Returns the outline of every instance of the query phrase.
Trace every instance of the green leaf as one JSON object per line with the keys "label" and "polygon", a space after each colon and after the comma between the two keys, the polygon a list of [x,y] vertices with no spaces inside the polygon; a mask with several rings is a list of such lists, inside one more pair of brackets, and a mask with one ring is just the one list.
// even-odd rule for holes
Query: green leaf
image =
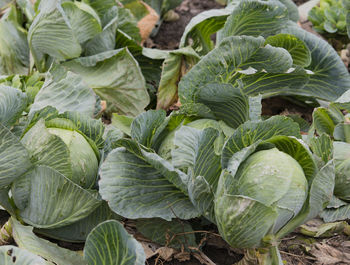
{"label": "green leaf", "polygon": [[50,134],[45,125],[45,121],[40,120],[25,134],[21,141],[21,142],[26,148],[30,154],[34,163],[38,165],[42,165],[50,167],[57,171],[66,177],[71,178],[72,176],[72,166],[70,160],[70,154],[68,148],[61,138],[53,134]]}
{"label": "green leaf", "polygon": [[115,113],[112,116],[112,125],[119,129],[124,133],[129,136],[131,136],[131,125],[134,119],[135,118],[128,117],[123,115],[119,115]]}
{"label": "green leaf", "polygon": [[16,182],[12,188],[12,193],[14,201],[18,201],[17,196],[20,196],[21,205],[15,205],[20,208],[18,214],[27,223],[38,228],[54,228],[68,225],[78,221],[86,217],[92,212],[101,204],[101,200],[97,199],[96,192],[85,190],[71,181],[61,174],[51,168],[43,166],[38,166]]}
{"label": "green leaf", "polygon": [[334,158],[336,173],[335,182],[334,195],[340,199],[347,201],[349,201],[350,196],[349,191],[350,187],[349,183],[350,177],[350,143],[340,142],[333,142],[334,154]]}
{"label": "green leaf", "polygon": [[164,60],[161,78],[157,94],[157,109],[169,109],[170,106],[175,103],[178,98],[178,83],[182,76],[198,62],[199,57],[193,49],[189,47],[187,47],[169,53],[168,57]]}
{"label": "green leaf", "polygon": [[310,80],[300,92],[305,95],[314,97],[328,101],[333,101],[340,97],[345,92],[350,89],[350,76],[348,71],[337,52],[325,41],[313,34],[303,30],[294,23],[289,23],[288,27],[280,32],[294,35],[305,43],[311,52],[311,64],[306,68],[314,73],[309,76]]}
{"label": "green leaf", "polygon": [[194,177],[203,176],[215,191],[218,179],[221,172],[220,159],[220,153],[217,152],[216,147],[220,140],[218,131],[213,128],[207,128],[203,130],[200,130],[186,126],[182,126],[179,130],[175,132],[175,139],[174,141],[175,147],[172,151],[172,162],[175,167],[188,170],[188,174]]}
{"label": "green leaf", "polygon": [[102,32],[99,33],[93,38],[84,44],[85,55],[88,56],[94,55],[108,51],[114,50],[116,34],[118,19],[118,7],[114,6],[106,12],[102,18],[102,23],[106,25],[103,28]]}
{"label": "green leaf", "polygon": [[150,218],[159,217],[168,220],[177,217],[183,219],[188,219],[199,216],[193,205],[185,194],[187,180],[185,175],[181,172],[175,169],[171,164],[154,153],[150,153],[142,150],[133,142],[129,140],[124,142],[124,147],[118,148],[110,152],[108,156],[102,165],[100,173],[101,177],[99,184],[101,197],[108,202],[111,209],[118,214],[124,217],[133,219],[140,218]]}
{"label": "green leaf", "polygon": [[32,166],[29,155],[26,149],[20,142],[18,138],[14,135],[5,127],[0,123],[0,187],[6,186],[10,184],[30,169]]}
{"label": "green leaf", "polygon": [[237,35],[263,36],[266,37],[277,32],[279,30],[285,27],[285,23],[289,20],[288,11],[285,5],[278,1],[271,0],[269,1],[256,1],[240,1],[237,6],[235,6],[231,14],[227,19],[226,23],[219,35],[218,41],[221,42],[227,37]]}
{"label": "green leaf", "polygon": [[348,123],[340,123],[339,125],[338,123],[334,129],[334,133],[333,133],[335,141],[336,140],[337,140],[345,142],[350,143],[350,124]]}
{"label": "green leaf", "polygon": [[294,122],[290,119],[285,117],[279,116],[274,116],[265,121],[261,121],[257,122],[249,121],[237,128],[233,135],[229,138],[225,144],[222,155],[221,162],[223,168],[226,168],[233,154],[261,140],[267,140],[272,137],[278,135],[294,136],[300,138],[300,130],[298,124]]}
{"label": "green leaf", "polygon": [[335,118],[333,117],[328,109],[321,107],[320,108],[316,108],[313,113],[313,126],[316,130],[318,134],[320,134],[324,133],[330,135],[328,136],[333,136],[334,129],[337,122]]}
{"label": "green leaf", "polygon": [[[232,247],[245,248],[252,248],[260,246],[262,238],[266,235],[273,225],[277,216],[276,210],[250,198],[242,196],[223,194],[225,195],[220,196],[215,199],[215,211],[217,224],[220,234]],[[251,229],[247,229],[248,226]]]}
{"label": "green leaf", "polygon": [[314,154],[315,154],[320,158],[322,159],[324,163],[326,163],[332,158],[333,150],[333,144],[331,138],[326,134],[321,134],[321,136],[319,137],[313,137],[310,141],[310,146]]}
{"label": "green leaf", "polygon": [[150,110],[139,115],[132,121],[131,128],[131,138],[136,141],[140,144],[146,147],[156,149],[155,147],[156,143],[160,141],[159,137],[167,125],[166,118],[166,112],[162,110]]}
{"label": "green leaf", "polygon": [[3,19],[3,17],[0,21],[0,75],[20,74],[24,75],[28,74],[29,68],[29,49],[26,35],[24,30],[18,25],[8,19]]}
{"label": "green leaf", "polygon": [[191,39],[192,41],[191,46],[198,54],[202,55],[206,54],[214,48],[214,45],[211,39],[211,35],[221,29],[224,25],[231,11],[226,9],[221,9],[215,10],[205,11],[201,13],[193,18],[186,27],[181,39],[180,44],[181,48],[189,45]]}
{"label": "green leaf", "polygon": [[147,15],[149,14],[149,12],[146,6],[139,0],[121,0],[121,2],[125,8],[127,8],[131,11],[138,21],[139,21]]}
{"label": "green leaf", "polygon": [[119,140],[126,136],[125,135],[121,130],[115,127],[111,124],[105,126],[105,130],[104,135],[103,137],[105,141],[104,148],[104,155],[107,155],[109,152],[118,147],[118,140]]}
{"label": "green leaf", "polygon": [[220,43],[219,47],[210,52],[183,77],[179,84],[179,94],[182,105],[193,101],[198,91],[203,91],[203,87],[210,83],[224,83],[231,84],[235,87],[240,86],[243,92],[248,95],[256,96],[260,94],[269,95],[285,93],[292,94],[299,94],[302,88],[308,80],[308,75],[302,70],[298,68],[291,72],[286,73],[292,66],[292,58],[288,52],[281,48],[276,48],[268,45],[263,47],[265,40],[261,37],[256,38],[247,36],[235,36],[227,38]]}
{"label": "green leaf", "polygon": [[304,205],[302,210],[285,226],[277,233],[277,238],[281,238],[291,232],[299,226],[304,223],[316,217],[328,204],[332,197],[334,187],[335,171],[334,166],[334,162],[335,161],[331,160],[324,166],[318,171],[313,180],[309,189],[309,195],[307,200]]}
{"label": "green leaf", "polygon": [[[215,222],[215,219],[213,210],[214,192],[216,189],[221,170],[220,159],[221,145],[222,147],[223,140],[216,129],[210,128],[200,130],[186,126],[182,126],[179,130],[175,132],[175,138],[174,143],[175,147],[172,151],[172,162],[174,166],[182,169],[186,169],[191,178],[188,185],[189,196],[192,202],[203,215]],[[219,144],[220,148],[216,148]]]}
{"label": "green leaf", "polygon": [[326,222],[333,222],[342,220],[346,220],[350,218],[350,204],[347,204],[338,208],[329,208],[325,209],[321,214],[320,212],[320,217]]}
{"label": "green leaf", "polygon": [[305,67],[309,66],[311,62],[311,53],[305,43],[296,37],[292,35],[288,34],[279,34],[277,35],[271,36],[266,39],[265,44],[269,44],[275,47],[280,47],[286,49],[291,55],[293,60],[293,64]]}
{"label": "green leaf", "polygon": [[144,48],[141,46],[134,40],[129,36],[122,31],[117,29],[117,34],[115,42],[116,48],[123,48],[127,47],[130,52],[135,58],[138,62],[140,66],[142,72],[146,80],[147,88],[155,94],[157,89],[158,89],[161,76],[162,68],[162,64],[168,53],[168,51],[159,50],[155,49]]}
{"label": "green leaf", "polygon": [[98,149],[102,149],[104,146],[104,141],[103,137],[105,128],[104,125],[101,120],[97,120],[85,115],[78,112],[66,112],[62,114],[59,116],[68,119],[73,122],[79,131],[81,132],[95,143]]}
{"label": "green leaf", "polygon": [[279,0],[279,2],[280,2],[287,7],[288,11],[289,19],[295,22],[298,22],[299,20],[299,11],[297,5],[291,0]]}
{"label": "green leaf", "polygon": [[62,7],[70,23],[72,29],[74,33],[74,35],[81,44],[92,38],[102,31],[101,22],[96,12],[88,5],[82,2],[63,2]]}
{"label": "green leaf", "polygon": [[0,249],[0,262],[4,264],[23,265],[48,265],[51,263],[49,263],[40,257],[33,254],[27,251],[14,246],[1,246]]}
{"label": "green leaf", "polygon": [[118,29],[125,33],[138,43],[142,42],[141,41],[140,30],[137,25],[137,20],[130,11],[126,8],[119,8],[118,11]]}
{"label": "green leaf", "polygon": [[84,257],[88,264],[91,265],[97,264],[102,265],[118,264],[119,265],[141,265],[145,264],[146,259],[144,251],[140,243],[137,242],[124,228],[119,222],[113,220],[109,221],[105,221],[92,230],[86,241],[84,249]]}
{"label": "green leaf", "polygon": [[229,127],[236,128],[242,124],[249,119],[250,109],[254,109],[256,106],[250,106],[249,98],[244,94],[239,86],[235,87],[230,84],[216,83],[209,83],[199,88],[197,94],[194,99],[195,102],[205,105],[209,109],[211,110],[211,114],[218,120],[223,120]]}
{"label": "green leaf", "polygon": [[86,264],[81,256],[75,252],[64,248],[59,247],[58,245],[51,242],[38,237],[33,233],[33,227],[21,225],[19,221],[18,221],[12,217],[10,221],[12,225],[13,237],[17,245],[22,249],[24,249],[36,255],[38,255],[53,263],[58,265],[77,264]]}
{"label": "green leaf", "polygon": [[188,248],[189,247],[197,247],[196,239],[195,234],[190,224],[181,220],[177,219],[170,221],[166,221],[162,219],[153,218],[151,219],[140,219],[136,221],[136,225],[137,231],[147,238],[160,245],[172,248],[179,249],[182,247]]}
{"label": "green leaf", "polygon": [[94,211],[90,215],[83,219],[70,225],[53,229],[34,229],[35,232],[46,236],[52,238],[59,240],[71,242],[85,242],[88,235],[94,227],[96,227],[100,223],[112,219],[121,220],[122,218],[111,211],[107,203],[103,201],[101,205]]}
{"label": "green leaf", "polygon": [[296,160],[303,169],[306,178],[310,184],[317,172],[317,166],[307,145],[301,140],[294,137],[279,135],[272,137],[265,142],[272,143],[278,149],[288,154]]}
{"label": "green leaf", "polygon": [[27,96],[19,90],[15,88],[8,86],[0,85],[0,123],[5,126],[9,127],[15,123],[21,116],[23,112],[27,106]]}
{"label": "green leaf", "polygon": [[16,211],[12,204],[11,205],[9,194],[10,186],[6,186],[6,187],[0,189],[0,203],[1,207],[7,211],[11,216],[15,216],[16,215],[15,211]]}
{"label": "green leaf", "polygon": [[144,2],[151,6],[154,10],[155,9],[159,16],[163,16],[165,13],[171,9],[175,9],[178,5],[180,5],[183,0],[145,0]]}
{"label": "green leaf", "polygon": [[107,11],[111,9],[116,6],[117,6],[117,2],[114,0],[82,0],[89,5],[93,8],[95,9],[99,16],[99,17],[103,17]]}
{"label": "green leaf", "polygon": [[102,99],[107,100],[109,110],[113,110],[123,115],[135,116],[142,112],[149,103],[149,96],[145,85],[145,81],[137,62],[126,48],[118,50],[106,52],[88,57],[80,58],[64,63],[64,65],[69,70],[82,76],[82,78]]}
{"label": "green leaf", "polygon": [[65,76],[61,79],[56,81],[52,75],[50,74],[47,75],[44,84],[36,96],[34,102],[31,107],[30,112],[31,113],[41,109],[47,106],[52,106],[56,108],[60,113],[67,111],[75,111],[86,114],[91,117],[95,113],[96,96],[92,89],[85,83],[80,76],[71,72],[67,72]]}
{"label": "green leaf", "polygon": [[81,54],[81,48],[78,41],[74,35],[72,28],[70,27],[68,19],[64,13],[57,0],[40,1],[39,11],[30,27],[28,34],[28,40],[30,49],[34,58],[35,63],[38,69],[42,72],[46,70],[45,55],[48,55],[60,61],[77,57]]}

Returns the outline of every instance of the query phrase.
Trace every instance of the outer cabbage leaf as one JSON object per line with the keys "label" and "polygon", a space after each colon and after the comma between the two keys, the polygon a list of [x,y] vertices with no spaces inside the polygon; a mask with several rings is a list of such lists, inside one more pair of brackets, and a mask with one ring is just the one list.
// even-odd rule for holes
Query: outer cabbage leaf
{"label": "outer cabbage leaf", "polygon": [[[15,204],[19,209],[18,215],[27,223],[35,227],[42,228],[52,228],[65,226],[73,223],[85,218],[97,208],[101,204],[101,200],[98,199],[95,192],[86,190],[77,185],[58,172],[48,167],[42,166],[38,166],[12,185],[12,193],[15,202],[20,200],[21,204]],[[20,195],[20,199],[15,198]]]}
{"label": "outer cabbage leaf", "polygon": [[17,245],[22,249],[24,249],[32,253],[40,256],[51,262],[58,265],[77,264],[86,264],[81,256],[77,253],[73,251],[63,248],[59,247],[58,245],[44,239],[37,237],[33,232],[33,227],[21,225],[20,222],[13,218],[11,218],[10,221],[12,225],[13,232],[13,236]]}
{"label": "outer cabbage leaf", "polygon": [[[232,128],[236,128],[247,120],[259,118],[261,111],[261,102],[260,104],[261,97],[250,98],[243,93],[242,89],[242,85],[239,81],[237,88],[230,84],[220,83],[209,83],[199,88],[196,95],[194,97],[194,104],[186,106],[192,115],[196,113],[196,106],[203,106],[207,111],[203,114],[200,110],[196,115],[224,121],[229,126]],[[186,113],[186,108],[182,111]]]}
{"label": "outer cabbage leaf", "polygon": [[109,109],[125,115],[135,116],[143,111],[143,110],[149,103],[149,96],[146,87],[144,78],[137,62],[126,48],[118,50],[110,51],[87,57],[76,59],[63,64],[67,69],[82,76],[83,80],[103,99],[107,100]]}
{"label": "outer cabbage leaf", "polygon": [[61,138],[53,134],[50,134],[45,126],[45,122],[42,120],[40,120],[27,132],[21,140],[21,142],[26,148],[35,162],[36,164],[50,167],[62,174],[66,177],[71,178],[72,176],[72,171],[69,152],[68,148]]}
{"label": "outer cabbage leaf", "polygon": [[80,131],[95,143],[98,149],[102,149],[104,146],[104,141],[103,137],[105,128],[104,125],[101,120],[97,120],[85,115],[78,112],[66,112],[58,116],[61,117],[66,118],[73,122],[77,129],[78,130]]}
{"label": "outer cabbage leaf", "polygon": [[279,135],[294,136],[300,138],[300,130],[298,124],[294,122],[290,119],[285,117],[279,116],[275,116],[263,121],[251,121],[247,122],[239,127],[230,138],[226,141],[223,151],[221,161],[223,168],[226,168],[230,159],[231,159],[232,155],[246,147],[247,147],[262,140],[267,140],[274,136]]}
{"label": "outer cabbage leaf", "polygon": [[101,32],[93,38],[84,44],[85,55],[88,56],[108,51],[113,50],[115,46],[115,42],[116,34],[118,19],[118,7],[114,6],[106,12],[102,18],[102,24],[105,24]]}
{"label": "outer cabbage leaf", "polygon": [[28,34],[28,40],[30,49],[34,58],[35,64],[40,71],[45,71],[47,66],[45,56],[48,55],[60,61],[77,57],[81,54],[82,50],[77,39],[63,10],[60,5],[58,0],[40,1],[39,11],[30,27]]}
{"label": "outer cabbage leaf", "polygon": [[129,140],[125,140],[120,142],[123,147],[115,149],[110,153],[102,165],[100,174],[101,178],[99,184],[101,197],[107,201],[112,210],[123,217],[132,218],[148,218],[159,217],[168,220],[177,217],[183,219],[189,219],[199,215],[186,195],[188,178],[185,174],[177,170],[167,161],[163,159],[156,154],[144,151],[135,143]]}
{"label": "outer cabbage leaf", "polygon": [[100,224],[90,232],[87,238],[84,249],[84,258],[89,265],[97,264],[102,265],[118,264],[119,265],[141,265],[145,264],[146,259],[144,251],[141,244],[136,241],[124,228],[119,222],[112,220],[106,221]]}
{"label": "outer cabbage leaf", "polygon": [[11,184],[14,180],[18,178],[30,169],[32,165],[29,154],[25,147],[20,143],[18,138],[14,135],[5,127],[0,123],[0,186],[3,187]]}
{"label": "outer cabbage leaf", "polygon": [[219,132],[215,129],[211,128],[200,130],[186,126],[182,126],[179,130],[175,132],[175,137],[174,141],[175,147],[172,151],[172,161],[174,166],[186,170],[190,177],[188,188],[189,196],[192,202],[202,214],[215,223],[215,218],[213,210],[214,195],[221,171],[220,156],[223,139],[219,136]]}
{"label": "outer cabbage leaf", "polygon": [[7,86],[0,85],[0,122],[3,125],[8,127],[14,124],[21,115],[27,106],[27,96],[19,90],[15,88]]}
{"label": "outer cabbage leaf", "polygon": [[226,23],[219,35],[218,41],[221,42],[227,37],[237,35],[261,36],[266,37],[277,32],[277,31],[282,29],[289,20],[288,10],[287,7],[278,1],[272,0],[267,1],[253,0],[245,0],[239,2],[227,19]]}
{"label": "outer cabbage leaf", "polygon": [[302,90],[300,94],[303,95],[310,96],[330,101],[334,101],[350,89],[350,76],[348,71],[338,54],[327,42],[313,34],[306,31],[300,28],[294,23],[290,22],[287,28],[282,30],[282,33],[286,33],[294,35],[305,43],[311,52],[311,64],[306,68],[314,73],[308,76],[311,78]]}
{"label": "outer cabbage leaf", "polygon": [[1,19],[0,24],[0,75],[23,74],[22,75],[28,74],[29,66],[29,49],[25,31],[9,19]]}
{"label": "outer cabbage leaf", "polygon": [[65,2],[61,5],[70,23],[72,29],[74,33],[74,35],[81,44],[92,38],[102,31],[102,28],[100,19],[96,12],[88,5],[82,2]]}
{"label": "outer cabbage leaf", "polygon": [[50,263],[49,263],[40,257],[33,254],[28,251],[19,248],[14,246],[1,246],[0,249],[0,262],[4,264],[23,265],[50,265]]}
{"label": "outer cabbage leaf", "polygon": [[167,125],[166,116],[165,111],[161,110],[156,111],[154,110],[149,110],[148,112],[142,113],[135,118],[132,122],[131,127],[131,137],[136,141],[146,147],[156,149],[162,139],[161,134]]}
{"label": "outer cabbage leaf", "polygon": [[73,73],[68,71],[62,79],[58,80],[54,80],[54,78],[51,74],[47,74],[44,84],[36,96],[34,102],[31,107],[30,112],[31,113],[41,109],[47,106],[52,106],[56,108],[60,113],[67,111],[76,111],[87,115],[91,117],[93,116],[95,112],[96,96],[92,89],[85,83],[79,75]]}
{"label": "outer cabbage leaf", "polygon": [[181,39],[180,43],[180,47],[184,47],[188,45],[191,39],[193,42],[191,45],[196,52],[201,55],[204,55],[214,48],[214,45],[211,39],[211,35],[221,29],[224,25],[231,11],[226,9],[220,9],[218,10],[213,10],[205,11],[199,14],[193,18],[186,27]]}
{"label": "outer cabbage leaf", "polygon": [[[298,94],[301,89],[308,80],[308,75],[300,69],[296,69],[292,72],[287,72],[292,66],[293,61],[291,56],[285,49],[272,47],[268,45],[264,47],[264,39],[261,37],[256,38],[248,36],[233,36],[225,39],[220,43],[219,47],[210,52],[183,77],[179,84],[179,94],[182,104],[188,103],[194,101],[196,95],[203,87],[209,83],[225,83],[237,86],[239,83],[243,93],[254,96],[259,94],[268,95],[279,93],[289,93]],[[252,67],[256,70],[251,70]]]}
{"label": "outer cabbage leaf", "polygon": [[122,218],[111,211],[106,202],[102,202],[102,204],[94,211],[90,215],[83,219],[70,225],[53,229],[35,229],[34,232],[56,239],[71,242],[85,242],[88,235],[92,229],[102,222],[111,219],[121,220]]}

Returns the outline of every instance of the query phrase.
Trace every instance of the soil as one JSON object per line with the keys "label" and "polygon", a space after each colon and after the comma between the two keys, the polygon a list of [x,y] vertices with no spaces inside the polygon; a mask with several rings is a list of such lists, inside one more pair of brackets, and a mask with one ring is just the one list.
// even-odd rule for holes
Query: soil
{"label": "soil", "polygon": [[163,22],[161,25],[157,35],[152,38],[153,43],[149,44],[148,46],[157,48],[162,49],[177,49],[179,46],[179,42],[183,33],[185,28],[193,17],[202,12],[206,10],[223,8],[225,7],[217,3],[213,0],[184,0],[180,6],[175,9],[175,12],[181,17],[177,20],[172,22]]}

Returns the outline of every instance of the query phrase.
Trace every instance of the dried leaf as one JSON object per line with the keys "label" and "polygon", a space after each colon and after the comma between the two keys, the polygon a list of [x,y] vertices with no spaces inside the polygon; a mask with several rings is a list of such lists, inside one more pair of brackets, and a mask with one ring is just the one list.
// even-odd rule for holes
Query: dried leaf
{"label": "dried leaf", "polygon": [[140,30],[140,34],[142,39],[142,43],[147,39],[148,39],[152,31],[159,19],[159,16],[155,10],[145,3],[143,2],[141,2],[147,9],[149,13],[138,22],[138,27]]}
{"label": "dried leaf", "polygon": [[343,264],[350,264],[350,254],[349,252],[341,251],[325,243],[319,243],[314,245],[312,250],[310,252],[317,260],[318,261],[314,264],[324,265]]}

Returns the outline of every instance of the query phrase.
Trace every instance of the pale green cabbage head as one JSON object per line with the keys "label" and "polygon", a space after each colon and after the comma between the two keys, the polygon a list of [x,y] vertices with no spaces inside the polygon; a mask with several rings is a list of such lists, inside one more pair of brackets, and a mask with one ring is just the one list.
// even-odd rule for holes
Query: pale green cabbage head
{"label": "pale green cabbage head", "polygon": [[269,150],[258,151],[252,155],[241,165],[237,174],[237,190],[236,194],[247,196],[264,204],[269,206],[276,205],[278,215],[273,229],[274,234],[282,227],[295,215],[300,211],[307,197],[308,191],[308,184],[302,168],[298,162],[294,158],[287,154],[278,150],[277,147]]}
{"label": "pale green cabbage head", "polygon": [[48,128],[49,133],[56,135],[62,139],[66,145],[68,149],[70,154],[70,158],[72,173],[71,180],[77,184],[85,188],[91,188],[95,184],[98,168],[98,160],[94,151],[90,144],[83,135],[76,131],[58,128]]}

